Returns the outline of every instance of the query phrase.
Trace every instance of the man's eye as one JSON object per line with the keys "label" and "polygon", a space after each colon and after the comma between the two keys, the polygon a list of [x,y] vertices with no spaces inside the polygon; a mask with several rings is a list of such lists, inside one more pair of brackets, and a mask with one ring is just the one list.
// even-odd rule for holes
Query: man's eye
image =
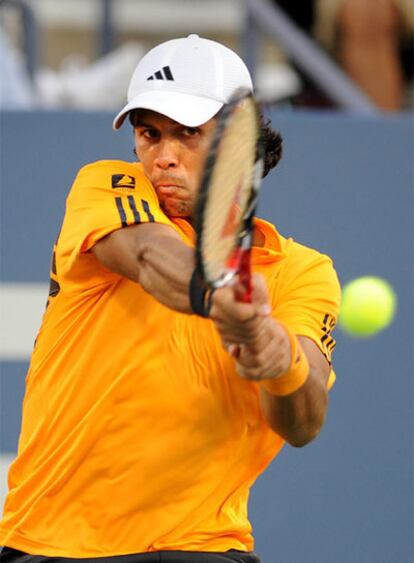
{"label": "man's eye", "polygon": [[199,131],[199,129],[194,127],[188,127],[186,128],[185,129],[185,134],[188,136],[194,136],[198,135]]}
{"label": "man's eye", "polygon": [[147,129],[142,132],[142,134],[143,136],[148,139],[156,139],[158,136],[158,131],[155,129]]}

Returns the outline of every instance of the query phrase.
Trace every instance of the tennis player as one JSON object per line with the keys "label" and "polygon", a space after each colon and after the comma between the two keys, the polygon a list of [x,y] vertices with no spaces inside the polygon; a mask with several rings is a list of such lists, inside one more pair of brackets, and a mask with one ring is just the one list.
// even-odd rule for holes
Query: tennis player
{"label": "tennis player", "polygon": [[[188,290],[194,267],[192,214],[204,161],[215,124],[215,116],[238,88],[253,89],[250,75],[242,60],[224,45],[193,35],[156,46],[140,61],[131,79],[127,104],[113,121],[117,130],[127,117],[132,124],[138,161],[98,161],[81,168],[68,195],[64,221],[53,252],[49,301],[33,352],[27,380],[17,458],[9,469],[9,486],[0,533],[2,563],[36,563],[80,561],[103,563],[189,563],[259,562],[247,513],[249,489],[286,443],[301,447],[317,436],[326,415],[328,389],[335,379],[330,356],[335,343],[331,335],[338,314],[339,284],[330,259],[279,234],[272,224],[256,219],[253,251],[254,287],[252,304],[237,302],[237,284],[214,291],[209,319],[193,314]],[[269,127],[265,127],[266,174],[280,159],[281,139]],[[236,345],[242,350],[237,359],[231,355]]]}

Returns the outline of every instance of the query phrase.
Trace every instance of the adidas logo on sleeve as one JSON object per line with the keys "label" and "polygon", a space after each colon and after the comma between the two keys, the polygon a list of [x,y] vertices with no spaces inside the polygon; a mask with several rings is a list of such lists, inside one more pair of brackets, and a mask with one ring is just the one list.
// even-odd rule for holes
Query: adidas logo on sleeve
{"label": "adidas logo on sleeve", "polygon": [[163,80],[174,81],[174,78],[172,74],[171,70],[169,66],[166,66],[159,70],[152,75],[147,78],[147,80],[155,80],[153,79],[159,80]]}
{"label": "adidas logo on sleeve", "polygon": [[135,189],[135,178],[132,176],[124,174],[116,174],[112,175],[112,188],[115,189],[126,189],[131,190]]}

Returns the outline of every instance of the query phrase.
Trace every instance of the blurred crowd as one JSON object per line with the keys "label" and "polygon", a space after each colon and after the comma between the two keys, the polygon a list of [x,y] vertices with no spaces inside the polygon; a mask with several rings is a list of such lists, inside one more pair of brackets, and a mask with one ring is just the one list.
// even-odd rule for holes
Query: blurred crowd
{"label": "blurred crowd", "polygon": [[[281,8],[296,26],[332,57],[335,61],[378,108],[384,111],[396,111],[413,108],[414,1],[410,0],[260,0]],[[50,68],[41,61],[35,75],[29,76],[25,59],[22,36],[16,40],[3,23],[2,6],[13,7],[13,0],[0,1],[0,108],[33,108],[74,107],[86,109],[115,109],[122,104],[127,80],[136,63],[148,45],[143,45],[138,34],[134,40],[123,43],[106,56],[85,63],[79,53],[71,53],[57,70]],[[276,70],[272,84],[263,84],[274,103],[286,102],[294,106],[317,107],[335,107],[334,103],[314,84],[309,76],[304,76],[292,60],[282,54],[273,65]],[[258,74],[259,89],[263,82],[259,67]],[[164,1],[168,10],[168,0]]]}
{"label": "blurred crowd", "polygon": [[[379,108],[389,111],[395,111],[410,104],[408,88],[413,79],[414,2],[410,0],[273,0],[273,3],[279,6],[308,34],[312,37],[330,53],[354,81],[373,101]],[[310,84],[302,95],[302,99],[306,104],[306,96],[312,89]]]}

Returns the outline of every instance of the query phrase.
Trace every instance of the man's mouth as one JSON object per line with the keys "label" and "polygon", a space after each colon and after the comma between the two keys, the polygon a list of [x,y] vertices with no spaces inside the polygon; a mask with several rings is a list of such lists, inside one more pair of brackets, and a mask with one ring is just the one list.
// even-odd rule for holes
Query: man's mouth
{"label": "man's mouth", "polygon": [[153,184],[156,189],[161,188],[170,188],[168,187],[176,188],[180,188],[184,187],[182,182],[179,178],[169,177],[171,178],[160,179],[153,182]]}
{"label": "man's mouth", "polygon": [[168,192],[169,191],[178,189],[182,187],[176,184],[160,184],[154,187],[157,189],[164,192]]}

